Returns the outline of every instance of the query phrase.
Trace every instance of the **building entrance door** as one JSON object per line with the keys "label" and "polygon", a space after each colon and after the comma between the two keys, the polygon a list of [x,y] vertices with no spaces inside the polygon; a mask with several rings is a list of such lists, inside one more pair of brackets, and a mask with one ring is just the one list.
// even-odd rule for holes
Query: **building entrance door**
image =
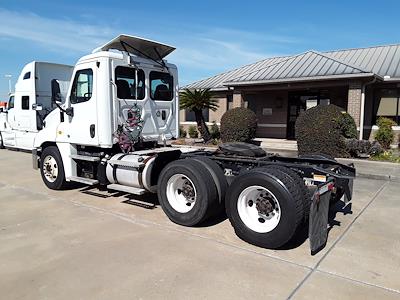
{"label": "building entrance door", "polygon": [[287,132],[287,139],[295,139],[295,124],[298,116],[306,110],[318,105],[329,105],[330,101],[329,96],[324,93],[318,92],[312,93],[314,92],[295,92],[289,93],[288,102],[288,109]]}

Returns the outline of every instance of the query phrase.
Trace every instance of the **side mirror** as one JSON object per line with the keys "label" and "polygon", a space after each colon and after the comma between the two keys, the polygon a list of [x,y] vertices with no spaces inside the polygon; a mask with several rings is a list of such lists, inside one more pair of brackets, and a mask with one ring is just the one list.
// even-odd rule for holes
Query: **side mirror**
{"label": "side mirror", "polygon": [[42,105],[34,103],[33,105],[32,103],[32,110],[38,111],[42,111],[43,109]]}
{"label": "side mirror", "polygon": [[4,110],[2,106],[0,109],[0,113],[4,112]]}
{"label": "side mirror", "polygon": [[59,105],[62,101],[61,96],[60,87],[59,83],[57,79],[52,79],[51,82],[51,91],[52,95],[51,100],[53,103],[58,103]]}

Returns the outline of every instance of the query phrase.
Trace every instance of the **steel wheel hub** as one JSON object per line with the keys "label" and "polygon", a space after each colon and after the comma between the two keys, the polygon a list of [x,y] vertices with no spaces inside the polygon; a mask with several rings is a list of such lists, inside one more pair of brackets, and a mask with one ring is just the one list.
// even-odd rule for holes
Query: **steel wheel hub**
{"label": "steel wheel hub", "polygon": [[43,173],[47,181],[52,182],[53,182],[57,179],[58,173],[58,166],[56,161],[53,156],[47,155],[49,156],[46,156],[43,162]]}
{"label": "steel wheel hub", "polygon": [[196,189],[193,183],[186,175],[180,174],[175,174],[168,180],[166,193],[167,199],[169,203],[173,209],[180,213],[186,213],[190,211],[194,206],[196,201],[197,195]]}
{"label": "steel wheel hub", "polygon": [[259,233],[266,233],[274,230],[279,223],[281,215],[281,209],[278,201],[274,194],[267,189],[261,186],[249,186],[240,193],[237,204],[238,213],[243,223],[250,229]]}

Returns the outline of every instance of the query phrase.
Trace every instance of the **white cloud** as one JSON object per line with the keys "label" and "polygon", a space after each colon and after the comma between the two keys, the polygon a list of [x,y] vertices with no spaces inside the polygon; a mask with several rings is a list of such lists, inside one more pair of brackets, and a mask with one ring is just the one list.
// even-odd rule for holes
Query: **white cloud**
{"label": "white cloud", "polygon": [[0,36],[25,40],[33,42],[47,48],[56,49],[64,49],[69,51],[86,52],[105,42],[107,37],[111,37],[115,34],[112,29],[102,26],[91,25],[65,19],[55,19],[45,18],[29,12],[17,12],[0,9]]}
{"label": "white cloud", "polygon": [[[261,34],[256,32],[224,28],[212,28],[192,26],[183,30],[169,31],[167,36],[161,33],[163,29],[155,31],[157,36],[147,36],[151,39],[167,40],[178,49],[167,59],[177,64],[181,71],[181,81],[187,84],[189,80],[195,80],[246,64],[251,63],[269,56],[280,54],[272,51],[267,51],[277,45],[285,45],[297,42],[294,38],[283,36],[277,36],[269,34]],[[0,9],[0,39],[21,39],[40,46],[47,50],[76,52],[84,55],[118,34],[125,31],[120,28],[113,28],[100,24],[95,24],[96,20],[93,16],[80,15],[80,21],[65,19],[54,19],[40,16],[30,12],[19,12]],[[143,35],[143,32],[133,32],[134,35]]]}

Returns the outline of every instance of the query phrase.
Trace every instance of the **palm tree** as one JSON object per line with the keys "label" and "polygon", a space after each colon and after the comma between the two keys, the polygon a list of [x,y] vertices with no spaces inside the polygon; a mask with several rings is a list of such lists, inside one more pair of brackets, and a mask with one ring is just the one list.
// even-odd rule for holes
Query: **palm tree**
{"label": "palm tree", "polygon": [[198,89],[191,90],[187,88],[179,93],[180,101],[180,109],[187,109],[194,112],[198,130],[203,138],[204,142],[208,142],[211,138],[208,128],[206,125],[202,111],[205,109],[209,109],[213,111],[217,110],[218,106],[218,100],[214,98],[213,94],[210,91],[210,89]]}

